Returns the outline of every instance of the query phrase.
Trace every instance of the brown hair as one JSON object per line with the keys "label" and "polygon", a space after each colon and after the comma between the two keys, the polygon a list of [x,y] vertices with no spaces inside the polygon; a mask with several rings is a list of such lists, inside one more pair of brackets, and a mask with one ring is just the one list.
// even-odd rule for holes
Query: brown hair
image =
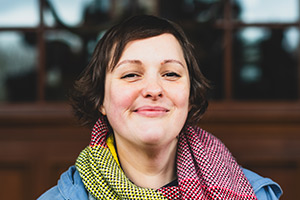
{"label": "brown hair", "polygon": [[75,83],[73,92],[71,93],[70,98],[76,116],[81,120],[83,124],[93,126],[101,114],[99,110],[103,102],[104,96],[106,70],[111,70],[112,71],[119,60],[126,45],[131,41],[157,36],[166,33],[171,33],[178,41],[182,48],[189,72],[191,89],[189,100],[190,110],[187,119],[187,124],[193,125],[198,124],[208,105],[206,97],[207,90],[209,86],[208,82],[201,72],[198,65],[193,51],[193,47],[189,42],[182,29],[176,24],[168,20],[154,16],[144,15],[132,17],[119,24],[114,26],[108,30],[97,44],[90,62]]}

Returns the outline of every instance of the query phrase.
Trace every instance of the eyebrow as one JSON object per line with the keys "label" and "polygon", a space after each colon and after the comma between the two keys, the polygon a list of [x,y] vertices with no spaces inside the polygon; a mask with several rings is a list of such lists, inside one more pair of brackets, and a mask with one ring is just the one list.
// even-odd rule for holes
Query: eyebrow
{"label": "eyebrow", "polygon": [[176,63],[182,66],[183,68],[184,66],[184,64],[178,60],[172,59],[166,59],[168,60],[163,60],[165,61],[161,62],[161,65],[169,63]]}
{"label": "eyebrow", "polygon": [[[132,60],[126,59],[128,60],[124,60],[119,63],[115,66],[115,68],[119,67],[121,65],[129,63],[129,64],[133,64],[142,65],[142,61],[138,60]],[[165,59],[167,60],[163,60],[160,64],[162,65],[170,63],[176,63],[183,67],[184,67],[184,64],[178,60],[172,59]]]}
{"label": "eyebrow", "polygon": [[131,64],[135,64],[142,65],[142,62],[139,60],[124,60],[122,61],[115,66],[115,68],[119,67],[121,65],[129,63]]}

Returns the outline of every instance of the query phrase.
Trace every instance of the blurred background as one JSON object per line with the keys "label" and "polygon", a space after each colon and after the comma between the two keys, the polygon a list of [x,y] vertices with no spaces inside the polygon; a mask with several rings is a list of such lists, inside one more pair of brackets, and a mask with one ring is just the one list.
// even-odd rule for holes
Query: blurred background
{"label": "blurred background", "polygon": [[300,54],[299,50],[300,34],[300,0],[132,0],[0,0],[0,199],[24,200],[35,199],[51,186],[55,185],[60,174],[73,164],[80,151],[89,144],[90,130],[80,126],[73,117],[67,98],[68,91],[72,88],[73,82],[87,64],[96,44],[107,28],[123,19],[136,14],[152,14],[170,19],[181,25],[195,47],[201,70],[211,82],[212,88],[209,94],[210,102],[209,108],[200,126],[217,136],[226,144],[241,165],[262,175],[270,177],[281,185],[284,191],[283,199],[297,199],[300,186],[300,125]]}

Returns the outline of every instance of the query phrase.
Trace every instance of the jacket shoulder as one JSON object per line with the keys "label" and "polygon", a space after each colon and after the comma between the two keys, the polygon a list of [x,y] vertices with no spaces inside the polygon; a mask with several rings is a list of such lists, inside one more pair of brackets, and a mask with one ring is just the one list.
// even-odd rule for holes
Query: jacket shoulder
{"label": "jacket shoulder", "polygon": [[59,191],[58,187],[56,186],[53,187],[41,195],[37,200],[51,200],[49,199],[58,200],[65,200]]}
{"label": "jacket shoulder", "polygon": [[61,175],[60,180],[59,180],[57,185],[53,187],[40,196],[37,200],[64,200],[68,199],[73,200],[88,200],[88,195],[80,176],[78,172],[75,167],[76,166],[72,166],[65,172]]}
{"label": "jacket shoulder", "polygon": [[243,168],[243,171],[250,184],[251,184],[256,195],[258,200],[278,200],[282,194],[283,193],[281,187],[275,182],[269,178],[266,178],[262,177],[254,172]]}

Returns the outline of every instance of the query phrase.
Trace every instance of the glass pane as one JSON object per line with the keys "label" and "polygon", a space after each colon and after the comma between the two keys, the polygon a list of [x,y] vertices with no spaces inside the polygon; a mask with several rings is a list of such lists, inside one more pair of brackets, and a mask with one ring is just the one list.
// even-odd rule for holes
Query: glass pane
{"label": "glass pane", "polygon": [[221,0],[162,0],[164,1],[160,1],[160,15],[166,18],[174,20],[178,19],[179,20],[191,20],[199,22],[211,22],[217,19],[223,18],[223,9],[225,1]]}
{"label": "glass pane", "polygon": [[238,11],[239,15],[238,14],[237,19],[247,23],[271,22],[291,22],[289,23],[296,22],[299,18],[299,1],[297,0],[241,0],[235,0],[235,7]]}
{"label": "glass pane", "polygon": [[33,33],[27,32],[29,33],[11,32],[0,32],[0,72],[0,101],[32,101],[36,99],[36,79],[37,77],[36,72],[37,60],[36,35]]}
{"label": "glass pane", "polygon": [[237,99],[297,99],[297,67],[298,65],[297,52],[299,41],[299,30],[296,28],[278,29],[256,28],[246,28],[236,31],[234,45],[234,94]]}
{"label": "glass pane", "polygon": [[204,75],[211,83],[212,89],[208,92],[210,92],[209,97],[213,99],[221,99],[224,97],[223,82],[223,57],[224,53],[223,36],[223,31],[214,28],[203,24],[203,25],[199,26],[196,28],[189,29],[184,26],[185,31],[187,34],[191,42],[194,46],[197,57],[201,70]]}
{"label": "glass pane", "polygon": [[27,1],[21,0],[2,0],[0,3],[0,26],[11,27],[18,27],[16,26],[24,27],[28,27],[37,26],[39,23],[39,13],[38,9],[39,7],[38,0],[25,0]]}
{"label": "glass pane", "polygon": [[63,0],[65,1],[57,0],[50,0],[46,1],[47,5],[47,9],[44,10],[44,14],[45,24],[48,26],[55,26],[59,25],[63,27],[95,26],[98,26],[106,24],[110,22],[119,20],[120,18],[124,18],[134,14],[157,14],[157,0],[151,0],[153,1],[145,0],[134,1],[130,0],[117,0],[113,1],[109,0]]}
{"label": "glass pane", "polygon": [[66,100],[66,96],[69,90],[71,89],[75,79],[80,73],[83,69],[88,61],[89,55],[90,55],[87,50],[89,45],[82,40],[78,35],[63,30],[61,31],[48,31],[45,36],[46,42],[46,56],[45,54],[46,62],[46,100]]}
{"label": "glass pane", "polygon": [[91,3],[91,0],[85,1],[87,0],[63,0],[65,1],[57,0],[48,0],[50,1],[45,1],[47,5],[45,11],[44,9],[44,14],[45,24],[49,26],[53,26],[60,22],[63,23],[68,26],[78,26],[83,23],[83,21],[84,11],[87,6],[87,5]]}
{"label": "glass pane", "polygon": [[204,75],[211,83],[212,89],[208,92],[210,92],[209,97],[213,99],[221,99],[224,97],[223,82],[223,57],[224,53],[223,34],[223,30],[216,29],[208,24],[194,22],[193,25],[191,21],[189,25],[185,24],[182,26],[190,41],[193,44],[199,65],[201,70]]}

